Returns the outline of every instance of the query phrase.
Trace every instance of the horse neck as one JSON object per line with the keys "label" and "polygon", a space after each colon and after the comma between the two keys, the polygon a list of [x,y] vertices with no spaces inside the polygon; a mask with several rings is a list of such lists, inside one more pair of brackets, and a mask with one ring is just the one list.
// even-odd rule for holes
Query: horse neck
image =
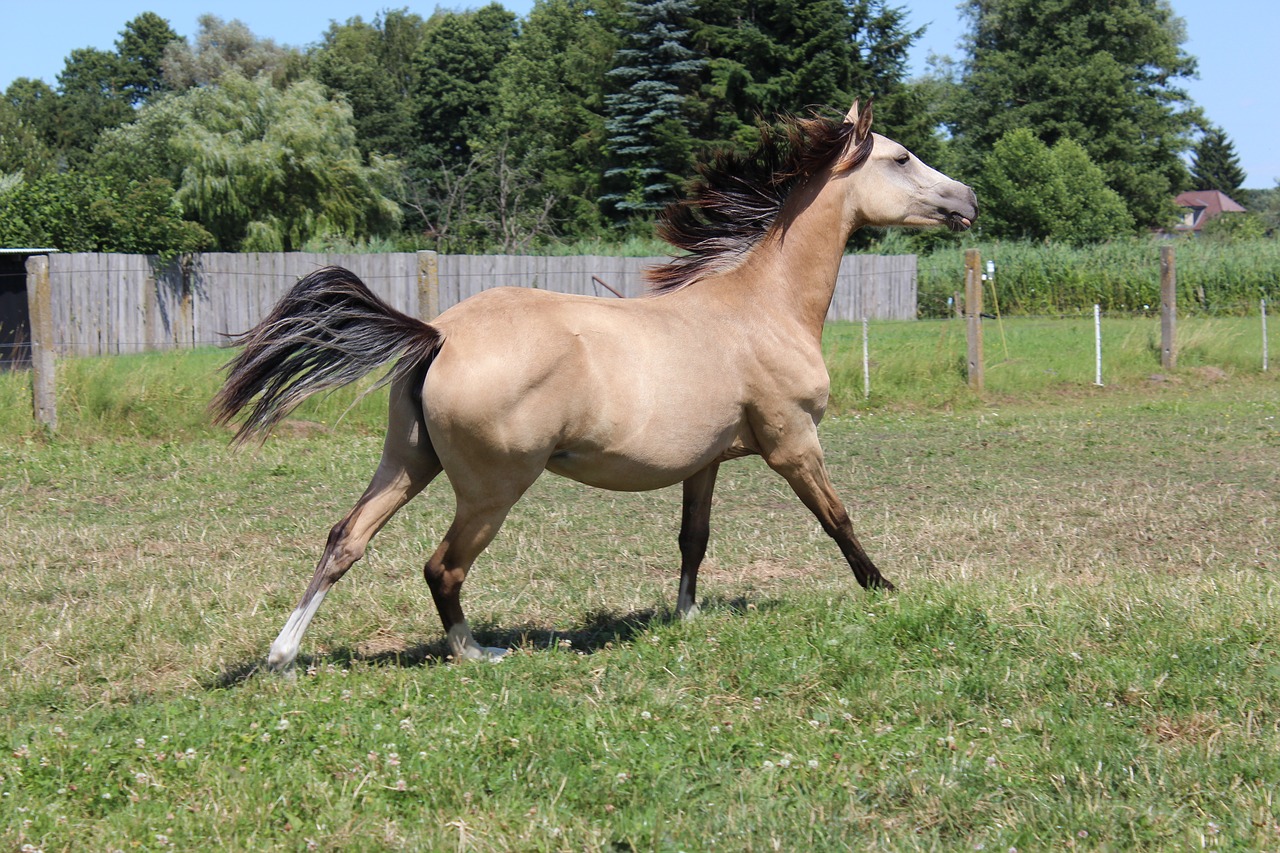
{"label": "horse neck", "polygon": [[753,270],[752,281],[761,303],[799,323],[815,338],[819,339],[832,300],[845,246],[853,229],[844,219],[844,189],[840,180],[820,177],[795,190],[784,206],[771,232],[754,250],[748,264]]}

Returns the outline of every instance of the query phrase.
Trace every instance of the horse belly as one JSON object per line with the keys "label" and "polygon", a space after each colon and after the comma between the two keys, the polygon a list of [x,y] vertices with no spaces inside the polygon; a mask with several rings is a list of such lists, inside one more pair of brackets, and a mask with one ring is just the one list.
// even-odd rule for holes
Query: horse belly
{"label": "horse belly", "polygon": [[685,421],[682,429],[634,432],[624,437],[614,435],[610,441],[604,436],[572,442],[558,448],[547,462],[546,469],[554,473],[595,487],[618,491],[644,491],[667,487],[681,482],[713,462],[750,451],[733,452],[743,447],[738,423],[690,423]]}

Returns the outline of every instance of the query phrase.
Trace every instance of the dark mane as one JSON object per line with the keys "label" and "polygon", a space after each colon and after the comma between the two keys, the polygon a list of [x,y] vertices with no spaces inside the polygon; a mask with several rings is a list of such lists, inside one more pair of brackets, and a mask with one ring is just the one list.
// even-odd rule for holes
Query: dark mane
{"label": "dark mane", "polygon": [[[662,293],[679,289],[709,275],[731,269],[770,231],[788,195],[811,177],[830,165],[846,150],[858,127],[839,119],[815,115],[807,119],[784,115],[776,126],[760,125],[761,142],[747,155],[722,150],[696,167],[697,177],[692,181],[686,198],[668,206],[658,218],[657,235],[676,248],[689,252],[664,264],[648,267],[644,273],[652,293]],[[867,131],[851,157],[836,166],[842,172],[858,167],[870,154],[873,136]]]}

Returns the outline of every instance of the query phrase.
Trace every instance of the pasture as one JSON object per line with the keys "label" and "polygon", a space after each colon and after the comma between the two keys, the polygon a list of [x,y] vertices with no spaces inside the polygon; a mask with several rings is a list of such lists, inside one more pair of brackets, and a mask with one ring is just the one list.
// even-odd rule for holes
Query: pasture
{"label": "pasture", "polygon": [[[543,850],[1278,849],[1280,833],[1280,385],[1216,348],[1251,334],[1227,319],[1182,329],[1204,352],[1157,382],[1146,331],[1122,334],[1139,361],[1096,389],[1087,360],[1077,378],[1011,353],[1005,369],[988,367],[988,398],[968,396],[952,351],[964,332],[945,323],[884,324],[871,401],[863,401],[853,326],[828,331],[836,407],[822,428],[829,466],[867,550],[900,592],[870,595],[858,588],[835,547],[778,477],[750,458],[722,467],[697,621],[673,621],[680,492],[600,493],[548,475],[520,503],[467,582],[466,601],[480,642],[518,650],[500,665],[450,665],[421,567],[452,513],[443,479],[395,517],[325,603],[305,639],[295,680],[254,672],[310,575],[329,529],[363,488],[380,451],[383,393],[317,400],[261,448],[236,451],[202,419],[221,355],[202,352],[61,363],[62,433],[51,439],[28,426],[21,376],[0,376],[0,519],[3,523],[0,654],[0,845],[14,849]],[[1055,359],[1063,356],[1062,326],[1029,321],[1008,328]],[[1000,338],[988,327],[988,359],[995,362]]]}

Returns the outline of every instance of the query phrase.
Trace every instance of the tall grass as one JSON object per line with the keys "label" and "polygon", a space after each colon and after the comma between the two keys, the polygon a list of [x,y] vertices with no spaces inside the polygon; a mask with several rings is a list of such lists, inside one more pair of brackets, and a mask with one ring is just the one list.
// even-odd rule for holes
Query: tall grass
{"label": "tall grass", "polygon": [[[112,435],[156,439],[224,435],[210,424],[205,407],[220,385],[229,350],[200,350],[59,360],[57,368],[59,431],[66,438],[83,440]],[[910,322],[873,322],[870,326],[871,398],[865,398],[860,324],[831,323],[824,332],[824,348],[831,381],[831,414],[887,408],[929,408],[979,405],[983,401],[967,388],[966,332],[962,321],[953,318]],[[1151,384],[1153,374],[1170,383],[1201,382],[1209,368],[1213,377],[1258,375],[1261,365],[1261,325],[1257,317],[1190,317],[1181,319],[1178,327],[1179,369],[1169,373],[1160,368],[1159,322],[1155,318],[1108,317],[1102,323],[1104,383],[1111,388]],[[988,397],[1033,401],[1069,390],[1093,387],[1095,365],[1093,319],[1007,317],[985,324],[986,388]],[[309,400],[282,426],[285,431],[314,433],[342,429],[375,436],[385,428],[385,395],[373,376],[349,388]],[[9,436],[33,435],[29,373],[18,371],[0,374],[0,429]],[[1271,324],[1271,352],[1280,352],[1280,323]]]}
{"label": "tall grass", "polygon": [[[56,396],[60,436],[73,440],[89,440],[101,437],[131,437],[149,439],[210,437],[230,434],[212,425],[206,407],[224,380],[223,365],[230,359],[231,351],[212,348],[86,358],[65,358],[57,361]],[[361,433],[385,428],[386,398],[384,388],[371,391],[377,379],[369,378],[350,387],[306,401],[283,428],[287,431],[329,431],[341,423]],[[29,371],[0,372],[0,430],[10,436],[29,435],[34,432]]]}
{"label": "tall grass", "polygon": [[[1259,299],[1280,300],[1280,240],[1262,238],[1235,242],[1183,239],[1170,242],[1149,238],[1134,238],[1085,247],[1017,242],[977,243],[983,260],[996,262],[995,284],[1001,312],[1037,315],[1085,314],[1096,303],[1107,311],[1141,313],[1160,310],[1159,250],[1162,245],[1175,246],[1179,312],[1221,315],[1257,313]],[[949,311],[948,299],[963,288],[964,247],[938,249],[920,258],[918,287],[921,316],[944,317]]]}
{"label": "tall grass", "polygon": [[[845,323],[828,324],[823,336],[831,383],[831,409],[834,413],[890,407],[926,407],[978,405],[983,400],[968,388],[966,328],[962,320],[953,318],[912,322],[874,322],[869,325],[870,398],[864,396],[861,325]],[[1194,383],[1219,379],[1229,375],[1259,375],[1261,366],[1261,325],[1256,317],[1186,317],[1178,326],[1178,368],[1171,372],[1160,368],[1160,322],[1155,318],[1107,317],[1101,324],[1103,347],[1103,383],[1109,387],[1149,386],[1152,382]],[[1034,400],[1094,388],[1096,362],[1093,318],[1010,317],[984,321],[985,392],[987,398]],[[1269,331],[1274,352],[1278,335]]]}

